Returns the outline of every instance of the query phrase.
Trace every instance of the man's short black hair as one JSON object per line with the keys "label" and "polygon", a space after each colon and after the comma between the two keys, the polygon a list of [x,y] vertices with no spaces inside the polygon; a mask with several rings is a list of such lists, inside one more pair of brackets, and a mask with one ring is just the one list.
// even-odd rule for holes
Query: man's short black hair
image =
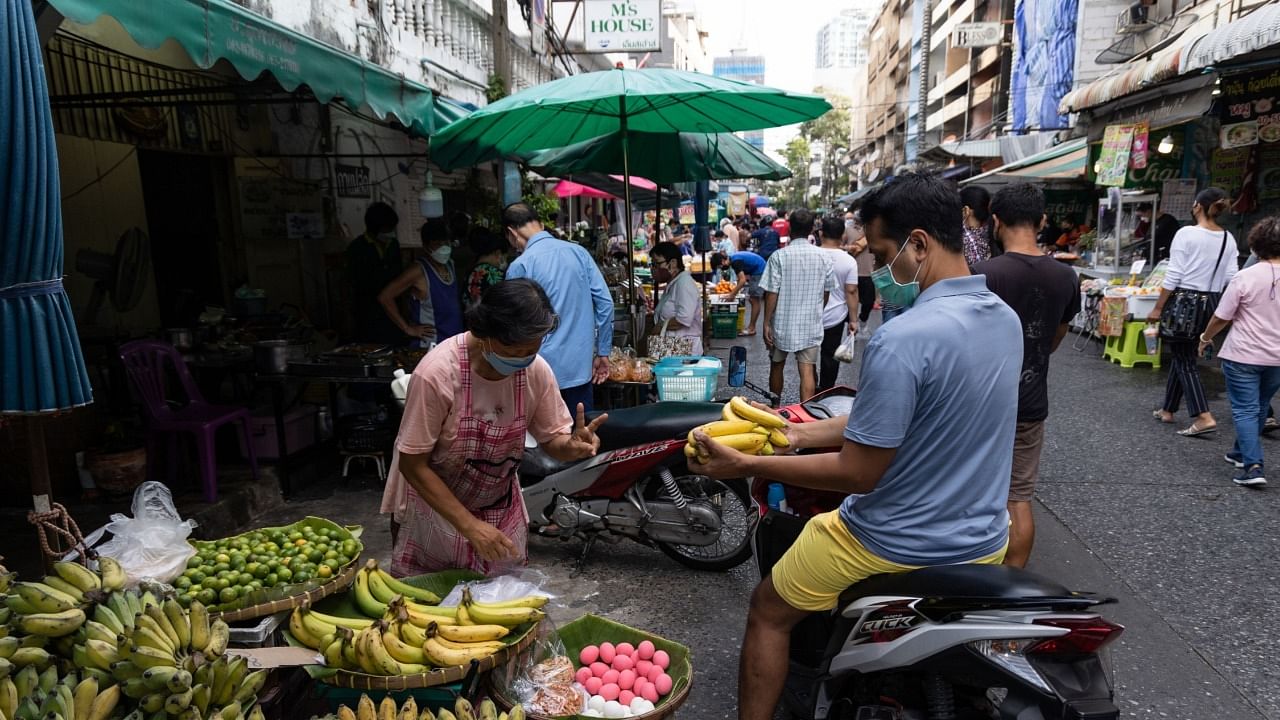
{"label": "man's short black hair", "polygon": [[822,219],[821,226],[821,233],[825,238],[834,239],[840,239],[843,237],[845,230],[844,220],[834,215],[827,215]]}
{"label": "man's short black hair", "polygon": [[508,205],[503,212],[503,223],[506,228],[516,229],[522,227],[532,222],[540,222],[539,215],[527,204],[522,202],[518,202]]}
{"label": "man's short black hair", "polygon": [[814,222],[814,213],[807,209],[801,208],[791,212],[789,217],[790,231],[791,237],[805,237],[812,233]]}
{"label": "man's short black hair", "polygon": [[723,253],[718,252],[711,255],[710,266],[712,268],[719,268],[729,257]]}
{"label": "man's short black hair", "polygon": [[923,173],[909,172],[894,177],[891,181],[867,194],[861,209],[861,218],[865,226],[869,226],[878,218],[881,222],[881,231],[901,247],[913,230],[922,230],[937,240],[942,247],[954,253],[963,252],[962,209],[959,194],[951,183],[933,175]]}
{"label": "man's short black hair", "polygon": [[446,221],[442,218],[431,218],[426,220],[420,229],[420,238],[421,242],[424,247],[435,241],[450,241],[450,231]]}
{"label": "man's short black hair", "polygon": [[990,204],[990,213],[998,218],[1001,224],[1010,227],[1027,227],[1037,231],[1045,212],[1045,199],[1043,193],[1039,188],[1027,183],[1016,183],[1002,188],[994,194]]}
{"label": "man's short black hair", "polygon": [[364,217],[364,222],[366,230],[374,232],[385,232],[395,229],[399,222],[398,214],[389,204],[382,202],[375,202],[367,208]]}

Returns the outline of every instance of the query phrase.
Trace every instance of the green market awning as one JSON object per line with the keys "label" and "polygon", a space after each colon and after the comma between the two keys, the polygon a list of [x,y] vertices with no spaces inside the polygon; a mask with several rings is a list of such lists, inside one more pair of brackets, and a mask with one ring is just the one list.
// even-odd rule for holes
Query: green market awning
{"label": "green market awning", "polygon": [[1085,180],[1088,158],[1087,138],[1077,138],[1049,148],[1042,152],[965,180],[960,184],[980,183],[984,181],[1014,181],[1018,179],[1057,180]]}
{"label": "green market awning", "polygon": [[245,79],[253,80],[268,71],[281,86],[291,92],[304,83],[322,104],[339,97],[354,107],[366,107],[382,120],[391,115],[416,133],[426,136],[447,124],[449,117],[436,118],[434,95],[430,88],[406,79],[365,60],[284,27],[226,0],[49,0],[60,13],[76,23],[91,24],[104,14],[117,20],[139,46],[156,50],[169,38],[180,44],[199,68],[208,69],[220,59],[226,59]]}

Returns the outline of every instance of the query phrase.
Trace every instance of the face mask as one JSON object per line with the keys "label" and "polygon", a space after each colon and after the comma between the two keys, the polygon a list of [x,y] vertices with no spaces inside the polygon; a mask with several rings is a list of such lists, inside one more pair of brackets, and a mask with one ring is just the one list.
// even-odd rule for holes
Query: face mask
{"label": "face mask", "polygon": [[452,248],[449,244],[444,244],[432,251],[430,256],[432,260],[440,264],[445,264],[450,260]]}
{"label": "face mask", "polygon": [[536,353],[532,355],[521,357],[506,357],[498,355],[491,350],[483,352],[484,358],[495,371],[504,376],[509,376],[532,365],[536,357]]}
{"label": "face mask", "polygon": [[892,266],[908,246],[904,245],[894,259],[886,266],[873,270],[871,277],[883,301],[888,304],[904,308],[913,306],[920,293],[920,287],[917,279],[921,268],[917,268],[916,275],[911,282],[904,284],[898,282],[892,273]]}

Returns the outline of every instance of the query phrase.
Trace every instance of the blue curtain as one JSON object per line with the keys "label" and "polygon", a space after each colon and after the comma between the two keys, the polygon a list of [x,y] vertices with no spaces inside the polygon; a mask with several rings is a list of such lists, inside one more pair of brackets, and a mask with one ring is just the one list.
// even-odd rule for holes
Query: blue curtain
{"label": "blue curtain", "polygon": [[69,300],[62,286],[63,252],[59,175],[44,64],[30,0],[0,0],[0,259],[0,413],[40,413],[81,406],[93,400]]}

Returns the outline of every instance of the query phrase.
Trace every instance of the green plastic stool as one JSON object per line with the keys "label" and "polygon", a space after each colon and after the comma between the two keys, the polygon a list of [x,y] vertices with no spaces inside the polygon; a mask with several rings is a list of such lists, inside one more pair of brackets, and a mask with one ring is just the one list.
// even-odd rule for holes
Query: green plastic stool
{"label": "green plastic stool", "polygon": [[1162,366],[1160,359],[1162,348],[1162,342],[1158,343],[1155,354],[1146,353],[1145,341],[1142,332],[1146,326],[1146,322],[1136,321],[1125,322],[1122,335],[1118,337],[1113,336],[1107,338],[1104,349],[1103,357],[1113,362],[1117,362],[1124,368],[1132,368],[1137,363],[1149,363],[1154,371]]}

